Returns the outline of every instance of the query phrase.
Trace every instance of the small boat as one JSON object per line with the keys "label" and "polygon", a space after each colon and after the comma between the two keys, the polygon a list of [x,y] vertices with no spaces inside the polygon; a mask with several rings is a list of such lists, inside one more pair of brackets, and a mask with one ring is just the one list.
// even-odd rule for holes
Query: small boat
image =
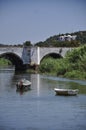
{"label": "small boat", "polygon": [[56,93],[56,95],[60,95],[69,96],[74,96],[78,94],[79,90],[78,89],[72,90],[74,89],[62,89],[54,88],[54,90]]}
{"label": "small boat", "polygon": [[26,92],[29,88],[30,90],[31,82],[29,80],[23,79],[21,80],[16,84],[17,88],[17,90],[26,90]]}

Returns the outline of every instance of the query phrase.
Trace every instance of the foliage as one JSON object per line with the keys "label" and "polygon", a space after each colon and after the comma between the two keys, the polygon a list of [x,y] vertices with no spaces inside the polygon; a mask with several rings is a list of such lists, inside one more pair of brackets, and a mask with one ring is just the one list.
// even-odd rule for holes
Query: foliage
{"label": "foliage", "polygon": [[0,66],[6,66],[11,65],[11,62],[9,60],[2,58],[0,58]]}
{"label": "foliage", "polygon": [[[43,59],[42,64],[41,62],[40,68],[39,68],[42,73],[49,73],[53,71],[51,70],[55,71],[56,69],[56,65],[55,61],[56,63],[55,59],[54,59],[50,57]],[[54,67],[54,65],[55,65],[55,66]]]}
{"label": "foliage", "polygon": [[86,31],[80,31],[75,33],[77,36],[77,41],[78,41],[82,44],[86,44]]}
{"label": "foliage", "polygon": [[82,72],[78,70],[73,70],[70,72],[65,73],[64,77],[76,79],[86,79],[86,72]]}
{"label": "foliage", "polygon": [[[60,63],[60,71],[59,69],[60,73],[62,71],[65,71],[65,72],[64,75],[64,76],[74,78],[80,78],[80,76],[86,79],[86,46],[82,46],[84,47],[80,47],[71,51],[72,52],[68,52],[65,59],[67,61],[63,63],[66,63],[63,65],[66,66],[67,70],[66,68],[66,72],[65,69],[65,67],[64,68],[62,63],[62,66]],[[57,76],[59,74],[57,70]]]}
{"label": "foliage", "polygon": [[22,44],[25,46],[32,46],[31,42],[29,41],[27,41]]}
{"label": "foliage", "polygon": [[82,47],[74,49],[70,52],[67,52],[66,57],[69,61],[69,62],[74,63],[75,63],[80,60],[83,59],[84,54],[85,56],[86,50],[86,46],[82,46]]}
{"label": "foliage", "polygon": [[42,73],[46,73],[45,72],[49,73],[53,73],[57,75],[58,76],[68,77],[71,78],[86,79],[86,46],[81,46],[83,47],[80,47],[76,49],[74,49],[66,54],[66,57],[64,59],[60,58],[62,59],[57,59],[49,58],[49,57],[43,60],[40,66],[40,68],[39,68]]}
{"label": "foliage", "polygon": [[[46,47],[77,47],[81,45],[86,44],[86,31],[80,31],[78,32],[70,33],[55,35],[50,37],[43,42],[42,41],[35,44],[35,46]],[[72,35],[70,36],[76,35],[77,36],[75,40],[67,41],[68,40],[64,41],[60,41],[58,39],[60,38],[58,37],[63,35]]]}
{"label": "foliage", "polygon": [[65,60],[67,59],[60,59],[59,58],[58,63],[57,75],[63,75],[67,72],[69,68],[69,63]]}

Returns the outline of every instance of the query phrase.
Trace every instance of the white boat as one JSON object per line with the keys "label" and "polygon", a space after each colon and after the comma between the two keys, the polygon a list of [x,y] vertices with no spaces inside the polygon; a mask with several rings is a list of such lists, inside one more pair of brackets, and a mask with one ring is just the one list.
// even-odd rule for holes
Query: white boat
{"label": "white boat", "polygon": [[17,86],[17,90],[28,90],[30,88],[31,84],[32,83],[28,80],[24,79],[20,80],[16,85]]}
{"label": "white boat", "polygon": [[56,95],[61,95],[70,96],[74,96],[78,94],[79,90],[78,89],[72,90],[74,89],[62,89],[54,88],[54,90],[56,93]]}

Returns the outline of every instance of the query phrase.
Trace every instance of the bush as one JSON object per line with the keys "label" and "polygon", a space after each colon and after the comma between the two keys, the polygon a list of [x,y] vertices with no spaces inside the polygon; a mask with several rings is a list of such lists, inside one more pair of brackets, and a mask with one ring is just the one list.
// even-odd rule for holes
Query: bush
{"label": "bush", "polygon": [[78,70],[74,70],[70,72],[66,72],[64,76],[65,77],[76,79],[86,79],[86,72],[82,72]]}
{"label": "bush", "polygon": [[86,46],[81,46],[83,47],[80,47],[71,51],[70,53],[69,51],[64,59],[60,58],[62,59],[56,59],[49,57],[48,57],[42,61],[41,65],[40,66],[40,71],[43,73],[47,73],[45,72],[49,73],[53,73],[57,75],[58,76],[62,76],[71,78],[86,79]]}
{"label": "bush", "polygon": [[4,66],[11,65],[11,62],[9,60],[2,58],[0,58],[0,66]]}
{"label": "bush", "polygon": [[43,73],[49,73],[47,72],[52,73],[56,73],[57,71],[58,66],[57,61],[56,59],[49,57],[44,59],[43,60],[40,65],[39,70]]}
{"label": "bush", "polygon": [[57,76],[60,75],[64,75],[66,73],[68,64],[67,63],[64,59],[60,59],[59,58],[58,63],[57,67],[58,65],[57,72]]}

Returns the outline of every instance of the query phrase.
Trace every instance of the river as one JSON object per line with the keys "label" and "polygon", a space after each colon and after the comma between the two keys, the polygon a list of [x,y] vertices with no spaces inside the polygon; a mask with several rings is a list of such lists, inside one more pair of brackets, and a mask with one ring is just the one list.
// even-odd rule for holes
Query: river
{"label": "river", "polygon": [[[46,76],[38,74],[19,73],[15,73],[14,71],[10,69],[9,70],[5,69],[7,70],[0,70],[0,130],[86,130],[86,81],[78,80],[72,80],[50,76]],[[79,89],[79,94],[76,96],[55,96],[54,87],[61,88],[66,88]],[[31,90],[29,90],[26,92],[17,92],[16,89],[16,82],[22,78],[26,78],[32,82],[31,86]]]}

